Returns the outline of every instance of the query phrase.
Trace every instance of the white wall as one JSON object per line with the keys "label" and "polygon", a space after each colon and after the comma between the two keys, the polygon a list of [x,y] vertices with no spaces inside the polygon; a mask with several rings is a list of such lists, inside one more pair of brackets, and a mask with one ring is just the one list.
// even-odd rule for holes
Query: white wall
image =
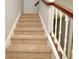
{"label": "white wall", "polygon": [[55,0],[55,1],[64,6],[72,10],[73,10],[73,0]]}
{"label": "white wall", "polygon": [[49,13],[50,15],[49,10],[50,7],[45,4],[44,3],[40,1],[39,7],[39,11],[40,13],[43,18],[44,23],[48,32],[51,33],[52,29],[51,30],[52,22],[51,24],[52,20],[48,18],[50,18]]}
{"label": "white wall", "polygon": [[[43,22],[47,32],[49,33],[51,32],[51,23],[50,22],[52,22],[51,20],[49,20],[49,6],[45,5],[43,2],[40,1],[40,4],[39,4],[39,13],[42,16],[40,17]],[[52,55],[51,55],[51,59],[56,59],[55,54],[54,54],[54,51],[52,50]],[[48,43],[49,46],[51,46],[50,43]],[[50,23],[50,24],[49,23]],[[49,25],[50,25],[50,26]],[[49,41],[48,42],[49,42]],[[52,47],[51,47],[52,48]]]}
{"label": "white wall", "polygon": [[5,36],[5,38],[6,40],[12,27],[14,23],[19,12],[22,11],[22,0],[5,0],[5,32],[6,30]]}
{"label": "white wall", "polygon": [[24,12],[25,13],[38,13],[38,6],[34,6],[34,4],[39,0],[24,0],[24,5],[23,3],[24,8],[23,6]]}
{"label": "white wall", "polygon": [[46,27],[46,29],[48,29],[48,25],[49,13],[49,7],[42,2],[40,1],[39,7],[39,11],[41,15],[43,18],[44,23]]}

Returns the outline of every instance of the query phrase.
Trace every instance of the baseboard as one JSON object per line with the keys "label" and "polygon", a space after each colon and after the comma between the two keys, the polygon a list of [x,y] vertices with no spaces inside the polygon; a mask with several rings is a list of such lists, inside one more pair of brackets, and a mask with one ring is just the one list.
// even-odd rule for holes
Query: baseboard
{"label": "baseboard", "polygon": [[[49,45],[49,47],[52,49],[52,52],[53,52],[52,55],[51,59],[55,58],[54,59],[60,59],[60,58],[57,52],[53,42],[52,41],[51,37],[50,36],[46,28],[45,24],[44,24],[43,17],[41,16],[41,13],[39,12],[40,20],[41,20],[44,30],[47,37],[48,38],[48,45]],[[53,54],[53,53],[55,53]]]}
{"label": "baseboard", "polygon": [[22,12],[19,12],[16,18],[16,20],[13,25],[9,34],[7,39],[5,43],[5,47],[6,49],[9,45],[10,47],[11,41],[10,37],[14,34],[14,29],[16,28],[16,24],[20,17],[21,13]]}

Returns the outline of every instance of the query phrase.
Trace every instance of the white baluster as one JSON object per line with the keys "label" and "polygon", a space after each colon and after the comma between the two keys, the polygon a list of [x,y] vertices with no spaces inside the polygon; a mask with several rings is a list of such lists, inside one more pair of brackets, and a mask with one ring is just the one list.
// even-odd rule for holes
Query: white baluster
{"label": "white baluster", "polygon": [[65,59],[66,47],[67,43],[67,39],[68,27],[69,18],[66,14],[65,17],[65,24],[66,22],[65,29],[65,33],[64,44],[64,52],[63,59]]}
{"label": "white baluster", "polygon": [[[58,11],[55,7],[56,12],[55,10],[55,37],[57,34],[57,21]],[[54,42],[56,43],[55,39]]]}
{"label": "white baluster", "polygon": [[66,53],[66,51],[67,39],[68,27],[69,18],[66,14],[65,17],[65,22],[66,24],[65,29],[65,33],[64,44],[64,53]]}
{"label": "white baluster", "polygon": [[[61,31],[62,21],[62,17],[63,15],[61,11],[59,11],[60,22],[59,29],[59,37],[58,40],[60,44],[61,38]],[[60,51],[59,45],[58,47],[58,51]]]}
{"label": "white baluster", "polygon": [[54,7],[52,5],[52,37],[53,35],[53,31],[54,27],[53,29],[54,21]]}
{"label": "white baluster", "polygon": [[57,33],[57,22],[58,10],[56,8],[55,20],[55,37]]}
{"label": "white baluster", "polygon": [[59,38],[59,44],[61,41],[61,31],[62,21],[62,17],[63,15],[61,11],[59,13],[60,20],[59,31],[59,36],[58,40]]}
{"label": "white baluster", "polygon": [[70,23],[69,21],[70,24],[69,29],[69,33],[68,44],[68,48],[67,53],[68,59],[70,59],[71,55],[72,48],[73,42],[72,44],[73,38],[73,21],[70,17]]}

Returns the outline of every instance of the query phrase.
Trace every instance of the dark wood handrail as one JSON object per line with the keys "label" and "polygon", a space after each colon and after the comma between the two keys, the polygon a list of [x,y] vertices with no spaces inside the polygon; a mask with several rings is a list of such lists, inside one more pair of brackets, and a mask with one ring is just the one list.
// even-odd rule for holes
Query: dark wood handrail
{"label": "dark wood handrail", "polygon": [[64,13],[68,15],[69,17],[73,18],[73,11],[63,6],[56,2],[50,2],[46,0],[42,0],[45,4],[49,6],[52,5],[63,12]]}

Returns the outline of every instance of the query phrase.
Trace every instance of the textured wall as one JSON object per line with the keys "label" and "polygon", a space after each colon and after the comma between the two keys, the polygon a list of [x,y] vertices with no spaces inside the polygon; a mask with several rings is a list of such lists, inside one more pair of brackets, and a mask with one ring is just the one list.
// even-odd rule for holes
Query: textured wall
{"label": "textured wall", "polygon": [[24,13],[38,13],[38,6],[34,6],[34,4],[39,0],[24,0],[23,4],[24,3],[23,5]]}
{"label": "textured wall", "polygon": [[40,2],[39,9],[39,13],[40,11],[41,15],[43,18],[44,23],[46,27],[47,30],[48,28],[48,24],[49,14],[48,16],[49,12],[49,7],[42,2]]}
{"label": "textured wall", "polygon": [[18,14],[22,9],[22,0],[5,0],[5,30],[6,32],[5,34],[5,38],[6,40],[12,27],[15,21]]}
{"label": "textured wall", "polygon": [[55,0],[55,1],[64,6],[72,10],[73,10],[73,0]]}

